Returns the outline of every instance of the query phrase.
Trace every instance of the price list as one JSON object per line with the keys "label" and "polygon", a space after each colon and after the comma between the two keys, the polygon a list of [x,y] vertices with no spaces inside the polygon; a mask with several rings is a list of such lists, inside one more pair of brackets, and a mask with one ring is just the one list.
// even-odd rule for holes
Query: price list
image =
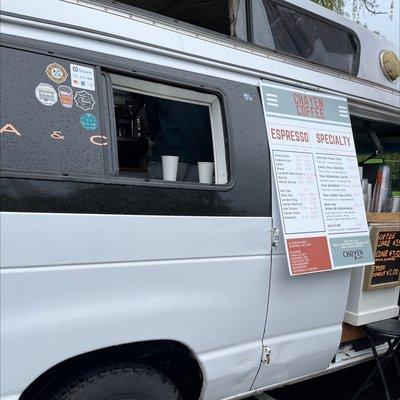
{"label": "price list", "polygon": [[291,275],[319,272],[335,269],[369,265],[373,264],[373,258],[361,187],[354,142],[346,99],[262,81],[261,86],[265,118],[279,208],[285,239],[285,246]]}

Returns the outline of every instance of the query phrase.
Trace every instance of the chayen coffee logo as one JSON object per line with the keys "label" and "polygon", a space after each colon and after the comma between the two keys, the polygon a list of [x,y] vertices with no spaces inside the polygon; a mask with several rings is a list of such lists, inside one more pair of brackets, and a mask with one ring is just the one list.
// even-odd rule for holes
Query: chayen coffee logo
{"label": "chayen coffee logo", "polygon": [[347,251],[343,251],[343,256],[346,258],[353,258],[356,260],[365,258],[362,250],[345,250]]}

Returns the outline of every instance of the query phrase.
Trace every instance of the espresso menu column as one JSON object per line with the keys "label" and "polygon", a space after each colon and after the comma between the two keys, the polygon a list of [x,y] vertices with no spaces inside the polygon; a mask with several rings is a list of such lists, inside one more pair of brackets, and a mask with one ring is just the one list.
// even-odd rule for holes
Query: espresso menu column
{"label": "espresso menu column", "polygon": [[266,123],[281,216],[290,271],[291,275],[324,271],[333,269],[367,265],[373,262],[360,182],[356,155],[346,99],[298,89],[262,81],[261,84]]}

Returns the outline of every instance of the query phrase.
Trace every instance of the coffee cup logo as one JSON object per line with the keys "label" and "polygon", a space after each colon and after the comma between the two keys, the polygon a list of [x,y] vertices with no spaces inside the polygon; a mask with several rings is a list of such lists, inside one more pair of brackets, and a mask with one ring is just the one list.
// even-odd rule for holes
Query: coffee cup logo
{"label": "coffee cup logo", "polygon": [[59,97],[62,107],[67,108],[72,108],[73,104],[73,91],[70,87],[62,85],[58,87],[58,93]]}

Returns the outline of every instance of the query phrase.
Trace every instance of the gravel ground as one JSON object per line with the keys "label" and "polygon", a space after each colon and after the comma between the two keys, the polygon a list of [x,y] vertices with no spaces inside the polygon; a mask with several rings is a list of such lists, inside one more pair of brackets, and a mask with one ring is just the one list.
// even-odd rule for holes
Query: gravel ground
{"label": "gravel ground", "polygon": [[[375,366],[374,362],[368,362],[353,367],[293,385],[284,387],[283,388],[267,392],[268,395],[277,400],[350,400],[362,383],[368,374]],[[400,377],[397,375],[394,363],[387,367],[386,372],[387,379],[391,392],[392,400],[400,400]],[[358,400],[386,400],[380,378],[378,378],[372,386],[370,386]],[[252,397],[247,400],[264,400],[261,395],[258,397]],[[265,400],[270,399],[266,396]]]}

